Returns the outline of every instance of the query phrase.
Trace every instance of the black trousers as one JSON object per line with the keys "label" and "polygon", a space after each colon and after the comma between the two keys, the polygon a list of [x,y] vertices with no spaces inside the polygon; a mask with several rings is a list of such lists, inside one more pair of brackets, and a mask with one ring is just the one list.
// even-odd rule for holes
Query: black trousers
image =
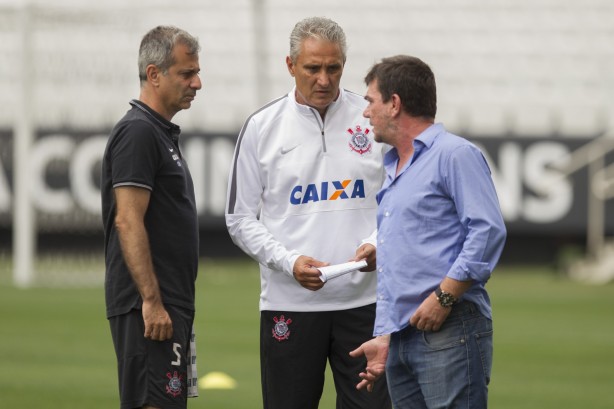
{"label": "black trousers", "polygon": [[366,368],[366,358],[351,358],[348,353],[373,337],[373,327],[375,316],[375,304],[348,310],[316,312],[262,311],[260,328],[261,342],[261,375],[264,409],[317,409],[323,390],[327,360],[330,364],[337,395],[336,409],[391,409],[385,377],[380,378],[371,394],[365,390],[357,390],[356,386],[360,381],[358,374]]}

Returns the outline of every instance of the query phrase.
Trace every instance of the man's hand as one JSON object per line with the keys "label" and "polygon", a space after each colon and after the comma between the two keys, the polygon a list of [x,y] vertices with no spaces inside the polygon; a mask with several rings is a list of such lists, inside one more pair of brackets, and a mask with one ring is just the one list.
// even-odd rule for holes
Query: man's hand
{"label": "man's hand", "polygon": [[161,302],[147,302],[143,301],[142,312],[145,328],[144,337],[154,341],[163,341],[171,338],[173,334],[173,327],[171,319],[168,313]]}
{"label": "man's hand", "polygon": [[366,387],[368,392],[372,392],[374,384],[385,372],[385,366],[388,354],[389,346],[389,335],[379,336],[364,343],[359,347],[349,353],[351,356],[356,358],[364,355],[367,360],[367,365],[364,372],[359,373],[359,377],[363,380],[357,384],[356,388],[360,390]]}
{"label": "man's hand", "polygon": [[374,271],[376,268],[376,247],[369,243],[365,243],[358,248],[355,255],[354,259],[349,261],[359,261],[365,259],[367,262],[367,266],[361,269],[360,271],[365,272]]}
{"label": "man's hand", "polygon": [[434,293],[431,293],[422,303],[410,319],[410,325],[422,331],[429,332],[434,332],[439,330],[451,311],[451,307],[445,307],[441,306]]}
{"label": "man's hand", "polygon": [[[437,298],[435,293],[431,293],[422,303],[418,308],[415,313],[410,319],[410,325],[422,331],[438,331],[446,320],[451,311],[451,307],[442,307]],[[472,286],[473,280],[463,281],[459,281],[447,277],[441,282],[440,286],[443,290],[454,295],[457,300]]]}
{"label": "man's hand", "polygon": [[323,267],[328,265],[328,264],[307,256],[301,255],[296,261],[293,268],[293,274],[295,279],[305,288],[314,291],[316,291],[323,287],[325,283],[320,278],[321,272],[315,267]]}

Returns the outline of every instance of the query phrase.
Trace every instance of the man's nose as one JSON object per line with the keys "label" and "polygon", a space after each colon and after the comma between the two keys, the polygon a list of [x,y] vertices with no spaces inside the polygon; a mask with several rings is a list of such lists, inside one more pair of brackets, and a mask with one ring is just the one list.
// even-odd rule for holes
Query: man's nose
{"label": "man's nose", "polygon": [[324,71],[319,72],[317,77],[317,81],[318,85],[323,86],[328,86],[330,83],[330,77],[328,73],[325,72],[327,71],[322,70]]}
{"label": "man's nose", "polygon": [[191,84],[190,84],[192,88],[199,90],[202,88],[202,81],[200,77],[201,76],[196,75],[194,78],[194,79]]}

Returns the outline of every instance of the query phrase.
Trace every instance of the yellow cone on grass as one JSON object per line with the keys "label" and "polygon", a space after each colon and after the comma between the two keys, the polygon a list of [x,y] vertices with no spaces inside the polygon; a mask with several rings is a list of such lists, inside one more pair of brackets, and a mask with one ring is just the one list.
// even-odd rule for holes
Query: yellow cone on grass
{"label": "yellow cone on grass", "polygon": [[215,372],[215,371],[207,374],[199,379],[198,383],[199,389],[236,389],[237,382],[231,377],[225,373],[221,372]]}

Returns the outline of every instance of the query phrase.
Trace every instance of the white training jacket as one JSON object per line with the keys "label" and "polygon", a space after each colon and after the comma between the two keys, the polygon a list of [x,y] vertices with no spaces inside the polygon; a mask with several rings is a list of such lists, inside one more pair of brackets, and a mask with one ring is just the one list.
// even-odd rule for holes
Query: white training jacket
{"label": "white training jacket", "polygon": [[362,114],[367,104],[363,97],[341,89],[339,97],[328,107],[324,122],[316,109],[296,103],[294,88],[290,93],[268,104],[248,118],[238,137],[229,179],[226,213],[226,224],[234,243],[260,263],[261,279],[260,310],[305,311],[325,311],[349,309],[374,303],[376,299],[376,272],[354,272],[330,280],[318,291],[307,290],[294,279],[292,271],[297,257],[304,255],[332,264],[343,263],[353,258],[358,247],[365,242],[376,244],[376,195],[383,181],[383,162],[384,144],[374,142],[369,122]]}

